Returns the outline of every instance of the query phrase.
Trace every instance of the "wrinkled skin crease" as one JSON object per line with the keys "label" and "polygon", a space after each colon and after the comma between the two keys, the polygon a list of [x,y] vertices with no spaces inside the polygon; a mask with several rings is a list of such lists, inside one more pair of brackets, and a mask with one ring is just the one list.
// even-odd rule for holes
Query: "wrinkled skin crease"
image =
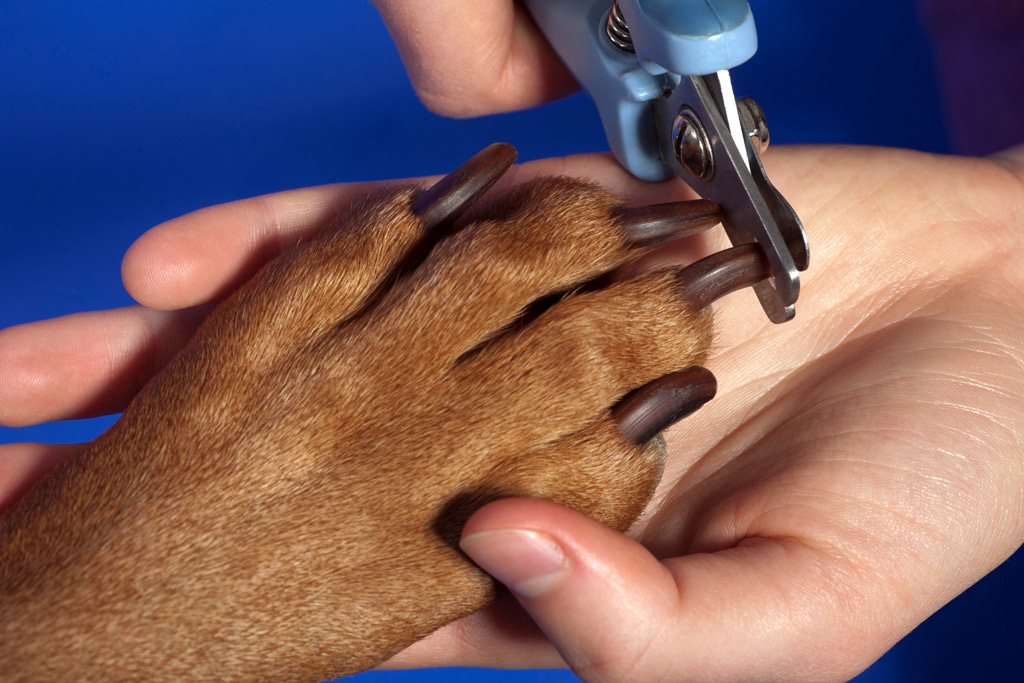
{"label": "wrinkled skin crease", "polygon": [[[834,677],[858,672],[931,613],[1009,556],[1024,539],[1024,465],[1019,397],[1024,393],[1024,244],[1024,152],[997,162],[860,148],[775,148],[766,157],[767,172],[807,225],[813,256],[793,323],[770,325],[749,292],[734,294],[717,305],[717,347],[707,367],[719,378],[719,397],[667,434],[669,461],[655,500],[631,533],[673,568],[718,563],[719,576],[735,591],[727,597],[693,585],[679,587],[688,614],[699,615],[716,599],[756,605],[759,618],[680,641],[700,643],[705,673]],[[328,186],[241,202],[177,219],[150,232],[127,256],[124,273],[129,291],[143,302],[166,310],[206,303],[254,268],[244,254],[292,243],[359,188]],[[561,658],[513,603],[505,601],[442,629],[391,660],[394,667],[442,665],[559,666]],[[64,382],[8,383],[10,395],[0,396],[0,416],[13,425],[88,413],[111,403],[99,366],[82,392]],[[679,183],[648,185],[632,180],[605,157],[574,157],[516,166],[501,183],[511,184],[535,175],[582,174],[644,204],[689,196]],[[4,446],[12,465],[0,487],[15,491],[47,468],[39,463],[69,454],[40,446]],[[216,275],[208,265],[190,285],[174,274],[189,272],[183,241],[204,234],[208,255],[222,256]],[[213,223],[224,226],[222,235],[239,235],[246,220],[263,228],[250,251],[232,257],[235,244],[198,229]],[[727,246],[718,232],[683,247],[695,257]],[[157,344],[141,333],[134,345]],[[751,642],[750,629],[770,635]],[[30,343],[31,329],[17,343]]]}

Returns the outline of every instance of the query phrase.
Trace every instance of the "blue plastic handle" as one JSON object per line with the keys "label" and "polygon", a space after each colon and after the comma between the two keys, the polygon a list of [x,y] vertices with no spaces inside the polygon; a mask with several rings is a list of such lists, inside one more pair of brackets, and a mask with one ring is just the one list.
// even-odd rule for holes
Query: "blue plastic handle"
{"label": "blue plastic handle", "polygon": [[751,58],[757,50],[757,36],[752,14],[747,0],[619,0],[619,6],[627,21],[640,62],[649,68],[652,64],[672,73],[688,76],[706,75],[738,66]]}
{"label": "blue plastic handle", "polygon": [[638,178],[651,181],[665,180],[675,174],[662,159],[652,102],[672,91],[684,75],[704,75],[735,67],[747,60],[756,52],[757,42],[753,18],[746,0],[618,0],[629,27],[636,53],[624,51],[611,43],[604,30],[613,0],[525,0],[526,5],[542,32],[597,107],[612,151],[623,166]]}

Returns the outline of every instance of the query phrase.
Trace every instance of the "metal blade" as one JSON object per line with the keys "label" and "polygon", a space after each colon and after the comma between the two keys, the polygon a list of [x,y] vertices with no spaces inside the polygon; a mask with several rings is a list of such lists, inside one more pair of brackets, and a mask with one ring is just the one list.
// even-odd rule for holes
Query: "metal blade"
{"label": "metal blade", "polygon": [[722,113],[724,114],[729,131],[738,150],[748,170],[750,170],[751,166],[745,141],[745,135],[741,121],[731,81],[731,76],[729,70],[720,70],[715,75],[720,90]]}

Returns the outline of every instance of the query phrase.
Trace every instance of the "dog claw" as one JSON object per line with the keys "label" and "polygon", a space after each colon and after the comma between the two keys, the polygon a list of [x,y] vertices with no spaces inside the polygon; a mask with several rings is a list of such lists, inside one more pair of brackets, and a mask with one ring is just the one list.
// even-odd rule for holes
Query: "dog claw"
{"label": "dog claw", "polygon": [[635,207],[619,207],[614,212],[615,219],[625,232],[631,245],[641,247],[696,234],[720,222],[722,215],[720,208],[714,203],[704,200],[673,202]]}
{"label": "dog claw", "polygon": [[692,414],[714,397],[717,390],[717,382],[713,374],[703,367],[696,366],[660,378],[642,387],[625,398],[613,409],[612,416],[624,438],[635,444],[643,444],[680,420]]}
{"label": "dog claw", "polygon": [[443,225],[450,225],[481,196],[510,168],[517,158],[517,151],[512,145],[505,143],[495,143],[482,150],[416,197],[411,206],[412,212],[421,218],[428,231]]}
{"label": "dog claw", "polygon": [[735,247],[713,254],[682,269],[678,276],[678,281],[685,295],[697,309],[701,309],[729,293],[754,285],[772,276],[770,265],[762,250],[757,244],[752,243]]}

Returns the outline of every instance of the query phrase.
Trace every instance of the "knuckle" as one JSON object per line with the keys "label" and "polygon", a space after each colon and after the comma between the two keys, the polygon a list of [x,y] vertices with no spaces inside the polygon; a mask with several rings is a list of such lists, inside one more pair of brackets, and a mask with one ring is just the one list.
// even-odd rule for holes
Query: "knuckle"
{"label": "knuckle", "polygon": [[446,87],[440,87],[432,83],[418,83],[414,82],[414,86],[421,101],[428,110],[438,115],[451,118],[460,119],[470,118],[497,113],[503,110],[494,99],[488,96],[488,92],[476,90],[469,92],[465,90]]}

